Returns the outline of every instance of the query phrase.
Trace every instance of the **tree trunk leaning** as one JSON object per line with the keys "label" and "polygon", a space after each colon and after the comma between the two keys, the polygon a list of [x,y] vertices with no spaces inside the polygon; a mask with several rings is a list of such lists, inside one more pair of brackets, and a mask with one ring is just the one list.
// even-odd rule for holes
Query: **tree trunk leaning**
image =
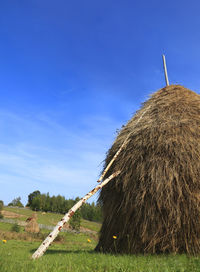
{"label": "tree trunk leaning", "polygon": [[35,252],[32,256],[32,259],[36,259],[42,256],[49,246],[54,240],[63,227],[65,223],[67,223],[77,210],[93,195],[104,186],[111,180],[120,174],[120,171],[117,171],[111,175],[100,184],[99,184],[92,190],[87,194],[72,207],[69,211],[61,220],[56,226],[54,229],[47,237],[40,246]]}
{"label": "tree trunk leaning", "polygon": [[[99,182],[101,182],[108,171],[113,163],[116,159],[122,150],[127,144],[129,140],[129,136],[130,136],[132,132],[130,132],[127,136],[126,138],[118,150],[115,154],[110,162],[105,169],[100,177],[97,182],[101,183]],[[135,125],[136,126],[143,117],[144,115],[150,107],[146,107],[148,108],[142,113],[140,117],[137,121]]]}

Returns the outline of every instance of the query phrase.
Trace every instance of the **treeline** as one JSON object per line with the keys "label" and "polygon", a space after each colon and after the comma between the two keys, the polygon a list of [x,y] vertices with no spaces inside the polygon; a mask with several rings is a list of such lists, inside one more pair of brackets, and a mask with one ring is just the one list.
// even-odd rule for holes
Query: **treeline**
{"label": "treeline", "polygon": [[20,207],[24,207],[22,203],[21,202],[21,197],[16,197],[18,198],[14,198],[8,205],[9,206],[15,206]]}
{"label": "treeline", "polygon": [[[72,206],[80,200],[80,198],[72,199],[65,199],[65,197],[60,195],[56,196],[50,196],[49,193],[45,194],[41,194],[40,191],[34,191],[33,193],[29,194],[28,198],[28,202],[27,206],[36,211],[50,212],[59,213],[65,214]],[[92,221],[101,222],[102,218],[102,216],[101,207],[93,202],[92,204],[86,203],[81,207],[80,212],[80,216],[84,219]]]}

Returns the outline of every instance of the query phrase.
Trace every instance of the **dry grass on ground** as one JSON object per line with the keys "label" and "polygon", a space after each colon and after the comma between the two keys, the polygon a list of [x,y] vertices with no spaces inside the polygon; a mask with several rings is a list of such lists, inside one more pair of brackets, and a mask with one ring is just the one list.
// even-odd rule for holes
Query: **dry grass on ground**
{"label": "dry grass on ground", "polygon": [[4,217],[7,218],[19,218],[23,217],[23,215],[13,212],[4,210],[1,212]]}

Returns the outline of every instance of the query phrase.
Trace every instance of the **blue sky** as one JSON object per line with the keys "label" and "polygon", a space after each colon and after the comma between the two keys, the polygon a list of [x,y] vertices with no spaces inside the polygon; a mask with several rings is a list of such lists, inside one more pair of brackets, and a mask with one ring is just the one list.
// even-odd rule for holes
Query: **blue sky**
{"label": "blue sky", "polygon": [[58,1],[50,0],[11,0],[9,1],[0,1],[0,187],[0,197],[6,204],[16,197],[21,196],[22,202],[26,204],[28,194],[36,190],[53,195],[61,194],[68,198],[83,195],[93,188],[102,169],[102,162],[108,149],[116,136],[116,130],[126,123],[149,95],[165,85],[161,54],[166,55],[170,83],[178,83],[198,92],[200,88],[200,19],[199,15],[200,1],[164,1],[152,0],[130,1],[104,0],[98,1],[90,0]]}

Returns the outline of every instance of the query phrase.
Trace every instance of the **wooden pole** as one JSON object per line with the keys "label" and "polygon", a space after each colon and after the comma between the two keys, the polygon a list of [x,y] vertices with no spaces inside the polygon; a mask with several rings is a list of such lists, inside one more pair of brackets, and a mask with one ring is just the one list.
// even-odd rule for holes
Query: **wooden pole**
{"label": "wooden pole", "polygon": [[[77,203],[72,207],[69,211],[61,220],[56,226],[54,229],[48,236],[36,251],[32,256],[33,259],[36,259],[42,256],[47,249],[50,244],[51,244],[58,234],[66,222],[68,222],[71,217],[72,217],[76,210],[80,208],[83,204],[88,199],[93,195],[100,189],[107,184],[110,180],[119,175],[121,171],[117,171],[111,175],[101,183],[98,185],[86,195]],[[103,172],[101,176],[98,180],[98,182],[101,182],[105,176],[109,169],[120,153],[123,148],[125,147],[129,140],[129,136],[130,136],[132,132],[130,132],[110,162],[106,168]],[[146,109],[141,115],[138,119],[135,125],[136,126],[150,107],[150,106],[146,108]]]}
{"label": "wooden pole", "polygon": [[[113,163],[116,159],[122,150],[126,145],[128,143],[129,137],[130,136],[132,132],[130,132],[125,139],[121,146],[115,154],[112,159],[107,166],[106,169],[105,169],[100,177],[97,182],[101,182],[108,171]],[[135,125],[136,126],[142,118],[143,116],[149,108],[148,106],[147,108],[141,115]]]}
{"label": "wooden pole", "polygon": [[163,64],[165,76],[166,85],[169,86],[169,83],[167,70],[166,63],[165,55],[162,55],[163,60]]}
{"label": "wooden pole", "polygon": [[104,186],[111,180],[120,174],[120,171],[117,171],[111,175],[100,184],[99,184],[92,190],[87,194],[72,207],[69,211],[61,220],[56,226],[54,229],[47,237],[40,246],[35,252],[32,256],[32,259],[36,259],[42,256],[49,246],[54,240],[63,227],[65,223],[67,223],[69,220],[80,207],[93,195]]}

